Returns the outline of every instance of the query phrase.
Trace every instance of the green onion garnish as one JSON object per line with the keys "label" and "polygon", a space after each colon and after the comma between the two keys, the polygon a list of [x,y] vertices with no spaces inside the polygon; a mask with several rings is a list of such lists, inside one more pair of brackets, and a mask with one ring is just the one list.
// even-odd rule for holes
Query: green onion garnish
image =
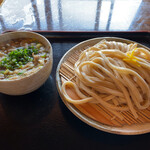
{"label": "green onion garnish", "polygon": [[23,64],[24,65],[28,63],[28,62],[33,61],[33,57],[32,54],[35,53],[33,54],[38,54],[38,48],[32,47],[34,46],[29,46],[26,50],[26,48],[17,49],[8,53],[8,56],[3,58],[0,62],[0,67],[5,68],[11,70],[13,70],[17,68],[21,68]]}

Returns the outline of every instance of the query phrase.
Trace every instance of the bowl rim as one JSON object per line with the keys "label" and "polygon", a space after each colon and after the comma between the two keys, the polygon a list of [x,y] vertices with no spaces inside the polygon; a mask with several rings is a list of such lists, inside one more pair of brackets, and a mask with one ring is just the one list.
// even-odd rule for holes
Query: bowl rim
{"label": "bowl rim", "polygon": [[[83,41],[77,44],[68,50],[63,56],[59,62],[57,66],[56,73],[56,84],[59,95],[60,95],[61,99],[68,109],[78,118],[82,121],[90,126],[99,130],[104,131],[110,133],[121,135],[135,135],[144,134],[150,132],[150,123],[141,124],[139,125],[138,123],[139,130],[135,130],[131,129],[134,128],[134,125],[128,126],[130,125],[124,125],[123,128],[119,127],[112,126],[104,124],[100,122],[96,121],[91,118],[87,116],[81,112],[72,104],[66,101],[64,96],[61,91],[61,85],[62,85],[60,77],[59,72],[61,65],[67,57],[71,52],[71,51],[75,51],[74,49],[79,46],[85,43],[97,40],[100,40],[98,41],[105,39],[110,41],[111,40],[116,40],[119,42],[121,41],[127,43],[137,43],[138,45],[147,49],[150,50],[150,48],[139,43],[135,41],[123,38],[117,37],[99,37],[97,38],[93,38],[86,40]],[[137,125],[136,123],[135,126]]]}
{"label": "bowl rim", "polygon": [[[12,80],[7,79],[1,80],[0,78],[0,82],[11,82],[23,80],[26,78],[30,78],[32,76],[36,74],[40,71],[51,61],[51,66],[49,67],[52,67],[53,63],[54,62],[50,60],[52,59],[51,56],[53,57],[53,51],[52,46],[50,42],[47,38],[42,35],[41,34],[30,31],[10,31],[12,32],[7,32],[0,35],[0,39],[2,36],[13,34],[17,34],[20,33],[18,34],[23,33],[21,34],[27,33],[32,34],[38,36],[43,39],[48,43],[50,48],[49,57],[48,61],[43,65],[43,67],[36,71],[21,78],[14,79]],[[13,39],[17,39],[19,38],[15,38]],[[0,43],[2,43],[1,41]]]}

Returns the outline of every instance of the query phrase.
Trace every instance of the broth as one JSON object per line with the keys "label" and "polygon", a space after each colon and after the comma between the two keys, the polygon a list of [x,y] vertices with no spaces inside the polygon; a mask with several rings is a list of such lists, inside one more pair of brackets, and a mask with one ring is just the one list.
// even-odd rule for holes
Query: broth
{"label": "broth", "polygon": [[0,44],[0,80],[10,80],[19,79],[29,75],[36,72],[43,67],[45,63],[49,60],[49,52],[45,49],[44,45],[35,39],[31,38],[20,38],[22,39],[17,39],[13,40]]}

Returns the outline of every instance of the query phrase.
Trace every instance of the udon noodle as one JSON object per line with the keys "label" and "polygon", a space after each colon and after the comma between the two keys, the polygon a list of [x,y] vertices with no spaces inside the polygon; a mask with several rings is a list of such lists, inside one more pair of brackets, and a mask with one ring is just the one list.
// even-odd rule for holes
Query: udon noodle
{"label": "udon noodle", "polygon": [[[150,53],[146,48],[137,47],[137,44],[135,43],[128,44],[119,42],[103,40],[93,46],[88,48],[81,53],[79,58],[77,62],[75,63],[74,68],[76,79],[75,83],[71,81],[67,81],[62,84],[62,91],[65,98],[68,102],[73,104],[94,103],[99,103],[109,111],[121,119],[123,119],[122,112],[127,111],[131,112],[135,118],[139,118],[138,117],[137,111],[145,109],[149,107],[150,103]],[[78,100],[73,99],[68,95],[67,91],[67,87],[72,87],[80,99]]]}

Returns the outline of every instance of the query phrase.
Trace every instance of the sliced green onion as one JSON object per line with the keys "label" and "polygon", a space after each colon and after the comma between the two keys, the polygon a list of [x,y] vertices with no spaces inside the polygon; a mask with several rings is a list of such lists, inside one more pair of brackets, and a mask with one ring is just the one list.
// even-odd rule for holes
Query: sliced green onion
{"label": "sliced green onion", "polygon": [[45,55],[40,56],[43,58],[47,57],[46,56],[46,53]]}
{"label": "sliced green onion", "polygon": [[0,71],[0,73],[4,74],[5,71]]}
{"label": "sliced green onion", "polygon": [[20,75],[24,73],[25,72],[20,72],[16,75]]}
{"label": "sliced green onion", "polygon": [[24,65],[31,61],[33,61],[33,55],[31,54],[38,54],[38,48],[39,48],[43,45],[39,43],[35,46],[37,47],[31,46],[30,46],[27,48],[18,48],[15,50],[8,53],[8,56],[3,58],[0,62],[0,67],[12,70],[14,70],[14,69],[22,67],[22,65]]}

